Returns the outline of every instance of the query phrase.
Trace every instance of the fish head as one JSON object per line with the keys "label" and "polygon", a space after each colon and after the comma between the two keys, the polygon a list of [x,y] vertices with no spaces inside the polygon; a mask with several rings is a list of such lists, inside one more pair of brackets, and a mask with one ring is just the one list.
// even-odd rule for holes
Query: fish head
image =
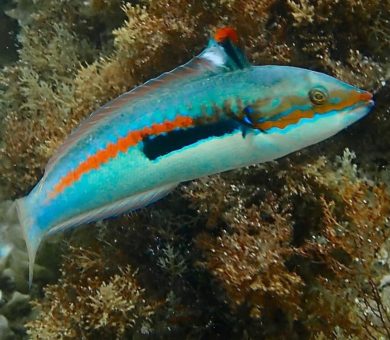
{"label": "fish head", "polygon": [[266,66],[257,68],[258,76],[263,78],[258,84],[258,97],[250,106],[245,108],[246,121],[253,127],[270,134],[288,134],[292,142],[297,142],[297,149],[319,142],[335,134],[368,114],[374,104],[371,93],[348,84],[328,75],[306,69],[284,66]]}

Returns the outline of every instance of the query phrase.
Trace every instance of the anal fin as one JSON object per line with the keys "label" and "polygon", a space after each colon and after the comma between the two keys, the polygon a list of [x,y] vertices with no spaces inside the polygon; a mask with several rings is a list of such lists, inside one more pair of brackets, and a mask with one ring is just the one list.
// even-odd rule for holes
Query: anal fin
{"label": "anal fin", "polygon": [[51,229],[48,233],[49,236],[61,230],[71,227],[115,216],[142,208],[164,197],[177,187],[178,183],[172,183],[174,184],[169,184],[147,191],[130,196],[87,212],[74,217],[59,224]]}

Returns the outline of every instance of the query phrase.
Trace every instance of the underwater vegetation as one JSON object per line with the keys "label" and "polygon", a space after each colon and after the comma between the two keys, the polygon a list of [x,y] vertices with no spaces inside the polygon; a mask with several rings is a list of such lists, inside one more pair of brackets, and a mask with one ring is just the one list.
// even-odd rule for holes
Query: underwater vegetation
{"label": "underwater vegetation", "polygon": [[[97,253],[81,248],[77,249],[73,248],[68,256],[73,256],[71,261],[65,261],[62,271],[63,278],[53,285],[46,292],[47,298],[43,305],[35,303],[46,311],[40,319],[27,325],[31,328],[29,333],[33,338],[50,339],[54,337],[69,338],[80,338],[86,335],[91,336],[95,334],[101,338],[105,336],[119,337],[130,331],[136,330],[148,332],[150,321],[156,307],[148,304],[144,297],[144,289],[139,286],[136,279],[136,272],[128,264],[118,267],[119,263],[109,258],[105,261],[102,253]],[[62,304],[67,300],[67,306]]]}
{"label": "underwater vegetation", "polygon": [[[60,273],[56,279],[56,266],[46,261],[53,249],[43,250],[38,261],[54,274],[37,276],[32,292],[33,307],[28,306],[27,290],[10,273],[11,259],[8,255],[0,268],[0,330],[7,329],[7,336],[30,337],[34,339],[71,338],[187,337],[192,338],[388,338],[390,334],[390,292],[386,278],[389,273],[390,182],[389,85],[386,81],[390,75],[390,5],[389,1],[231,0],[200,1],[176,0],[124,2],[99,0],[81,1],[37,0],[31,3],[14,0],[4,13],[18,22],[18,60],[1,68],[0,76],[0,198],[9,199],[26,194],[41,175],[49,157],[74,127],[93,110],[126,90],[182,63],[199,52],[214,28],[226,25],[236,27],[252,63],[296,65],[326,72],[350,83],[376,92],[377,110],[359,124],[331,140],[274,163],[252,167],[196,181],[182,186],[162,202],[136,213],[69,233],[66,237],[73,247],[65,247]],[[9,309],[13,297],[19,299],[19,311]],[[21,274],[28,275],[25,264]]]}

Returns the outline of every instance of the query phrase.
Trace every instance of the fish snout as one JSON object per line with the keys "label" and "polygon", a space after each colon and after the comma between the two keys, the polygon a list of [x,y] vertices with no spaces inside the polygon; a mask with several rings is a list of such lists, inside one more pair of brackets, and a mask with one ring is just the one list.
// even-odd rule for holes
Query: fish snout
{"label": "fish snout", "polygon": [[373,106],[374,104],[374,102],[373,97],[374,97],[372,93],[368,91],[361,91],[359,95],[359,101],[363,103],[365,105],[369,106]]}

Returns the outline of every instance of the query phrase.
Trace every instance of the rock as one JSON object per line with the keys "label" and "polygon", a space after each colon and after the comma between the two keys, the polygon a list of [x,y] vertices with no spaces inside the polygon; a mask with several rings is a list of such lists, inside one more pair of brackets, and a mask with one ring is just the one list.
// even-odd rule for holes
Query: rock
{"label": "rock", "polygon": [[390,284],[390,274],[386,274],[388,275],[383,276],[381,280],[380,284],[378,288],[381,290],[385,287],[389,286]]}
{"label": "rock", "polygon": [[15,334],[12,331],[9,326],[8,320],[2,315],[0,315],[0,340],[9,340],[14,339]]}
{"label": "rock", "polygon": [[0,313],[1,313],[5,316],[12,319],[17,315],[25,314],[25,311],[30,309],[29,303],[28,303],[30,299],[30,296],[26,294],[23,294],[17,291],[15,291],[12,295],[11,297],[5,305],[0,309]]}

